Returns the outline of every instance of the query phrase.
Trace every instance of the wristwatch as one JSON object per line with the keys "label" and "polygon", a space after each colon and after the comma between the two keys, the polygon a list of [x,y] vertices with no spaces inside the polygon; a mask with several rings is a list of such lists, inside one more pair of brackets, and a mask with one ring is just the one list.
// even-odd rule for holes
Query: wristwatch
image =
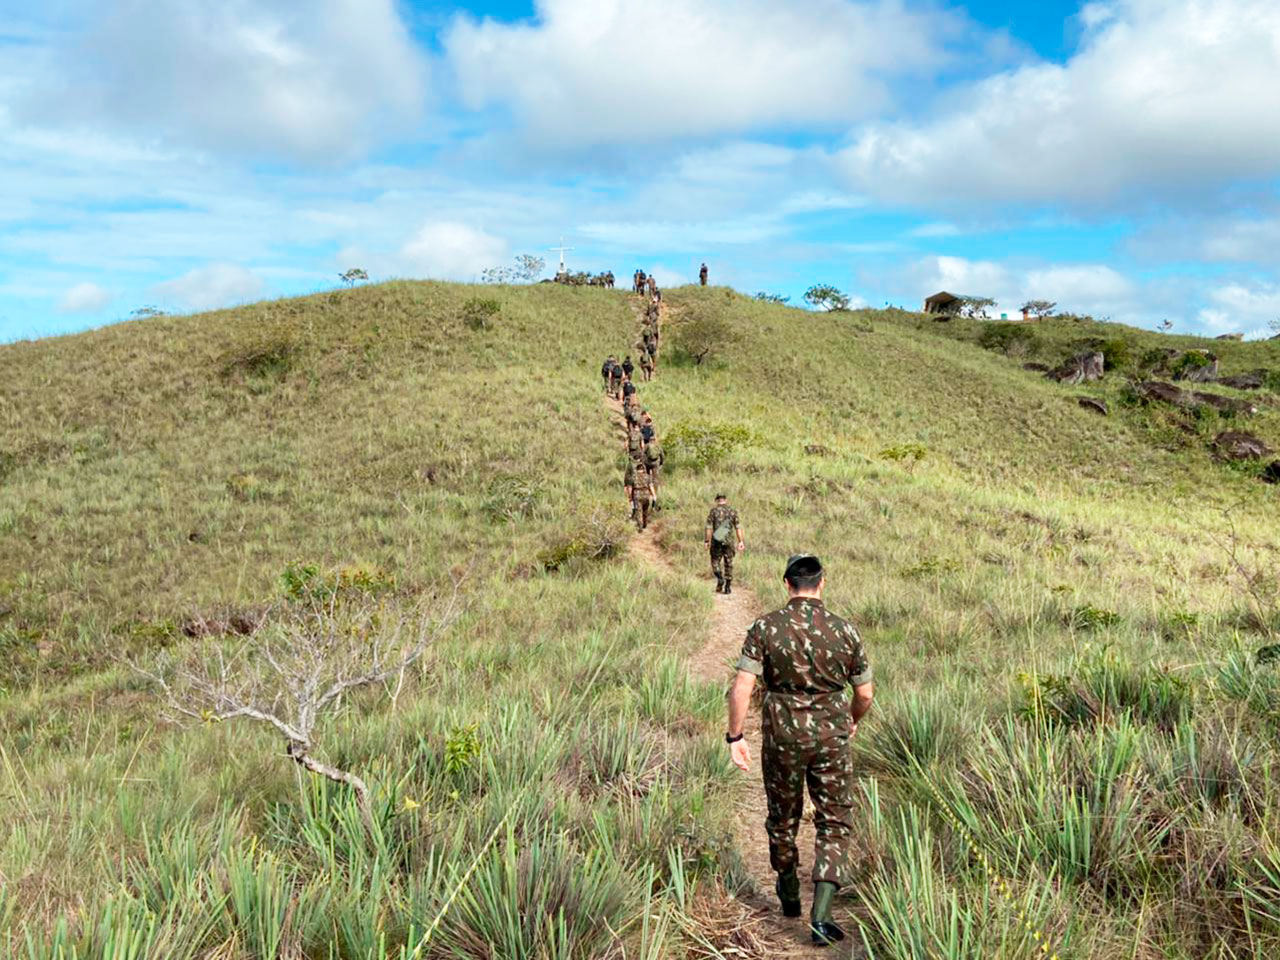
{"label": "wristwatch", "polygon": [[740,733],[736,735],[725,734],[725,743],[730,744],[740,741],[744,739],[745,733]]}

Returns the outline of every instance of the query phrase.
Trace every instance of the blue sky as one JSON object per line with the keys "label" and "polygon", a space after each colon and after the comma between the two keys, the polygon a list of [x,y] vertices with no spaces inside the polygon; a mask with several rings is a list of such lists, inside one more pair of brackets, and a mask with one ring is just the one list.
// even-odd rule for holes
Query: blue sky
{"label": "blue sky", "polygon": [[1180,332],[1267,334],[1280,312],[1280,8],[1273,0],[1110,0],[1090,3],[911,0],[568,0],[446,4],[384,0],[112,0],[52,0],[37,6],[0,0],[0,341],[72,331],[124,319],[140,305],[191,311],[332,287],[340,270],[361,265],[376,279],[397,276],[469,280],[525,251],[543,254],[565,236],[572,267],[628,274],[639,265],[669,284],[692,279],[705,259],[715,281],[794,297],[815,281],[839,285],[861,303],[914,305],[938,288],[995,297],[1011,313],[1024,298],[1056,299],[1062,308],[1152,327],[1168,317]]}

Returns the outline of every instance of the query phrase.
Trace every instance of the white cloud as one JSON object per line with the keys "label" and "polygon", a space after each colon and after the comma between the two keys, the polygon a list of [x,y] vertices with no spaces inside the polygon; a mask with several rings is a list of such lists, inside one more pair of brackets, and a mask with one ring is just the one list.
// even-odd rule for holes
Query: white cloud
{"label": "white cloud", "polygon": [[316,0],[303,4],[285,0],[223,0],[217,3],[189,3],[182,0],[123,0],[101,6],[85,4],[84,17],[92,25],[81,33],[64,35],[49,55],[48,76],[31,84],[24,114],[30,122],[45,122],[50,115],[88,127],[109,126],[137,133],[147,141],[163,140],[215,151],[278,154],[320,162],[347,159],[387,130],[401,130],[418,120],[426,86],[426,63],[399,17],[394,0]]}
{"label": "white cloud", "polygon": [[92,282],[81,282],[69,288],[59,301],[57,308],[60,313],[99,313],[107,307],[114,297],[109,291]]}
{"label": "white cloud", "polygon": [[[1021,280],[1021,290],[1027,294],[1027,299],[1047,299],[1062,303],[1070,309],[1082,312],[1112,313],[1115,305],[1128,303],[1135,294],[1135,285],[1131,280],[1109,266],[1095,264],[1054,266],[1028,271]],[[1110,304],[1112,309],[1103,309]]]}
{"label": "white cloud", "polygon": [[508,247],[505,241],[474,227],[458,222],[437,221],[425,224],[400,250],[398,261],[401,269],[409,275],[438,279],[473,280],[485,269],[505,265],[509,258]]}
{"label": "white cloud", "polygon": [[1250,286],[1239,283],[1232,283],[1210,290],[1207,298],[1213,305],[1200,310],[1199,321],[1213,332],[1244,332],[1251,337],[1271,336],[1270,324],[1280,319],[1280,286],[1265,284]]}
{"label": "white cloud", "polygon": [[459,16],[443,40],[464,104],[473,108],[509,103],[540,140],[566,146],[642,141],[757,129],[830,129],[873,114],[889,102],[893,77],[934,72],[945,57],[943,43],[962,29],[962,19],[939,9],[912,11],[896,0],[810,0],[781,4],[768,0],[538,0],[536,21],[516,24]]}
{"label": "white cloud", "polygon": [[1203,235],[1202,254],[1208,260],[1275,264],[1280,262],[1280,219],[1262,220],[1251,219],[1234,221],[1212,225],[1200,231]]}
{"label": "white cloud", "polygon": [[158,284],[153,289],[154,294],[165,303],[171,303],[181,308],[200,311],[226,307],[261,297],[266,289],[261,277],[246,268],[231,263],[214,263],[190,271],[175,279]]}
{"label": "white cloud", "polygon": [[942,290],[962,295],[991,297],[998,302],[991,315],[1019,316],[1020,305],[1030,299],[1044,299],[1057,302],[1061,310],[1118,319],[1135,317],[1140,304],[1137,284],[1117,271],[1102,264],[1066,264],[1042,266],[1021,266],[991,261],[976,261],[954,256],[934,256],[915,262],[904,271],[901,281],[919,299]]}
{"label": "white cloud", "polygon": [[962,232],[955,224],[948,222],[932,222],[920,225],[907,231],[907,236],[918,238],[943,238],[959,236]]}
{"label": "white cloud", "polygon": [[1039,64],[997,74],[972,87],[935,120],[923,123],[874,124],[865,129],[839,157],[853,184],[884,200],[952,209],[999,201],[1017,204],[1147,202],[1153,197],[1206,197],[1231,180],[1273,177],[1280,166],[1280,5],[1272,0],[1118,0],[1108,5],[1090,4],[1081,16],[1087,30],[1080,51],[1064,65]]}

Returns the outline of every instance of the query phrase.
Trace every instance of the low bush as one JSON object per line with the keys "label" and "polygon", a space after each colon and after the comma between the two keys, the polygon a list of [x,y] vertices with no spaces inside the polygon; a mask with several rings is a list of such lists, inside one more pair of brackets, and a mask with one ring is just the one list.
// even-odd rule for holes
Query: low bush
{"label": "low bush", "polygon": [[621,553],[629,536],[629,528],[623,519],[606,517],[603,512],[597,512],[571,532],[560,536],[537,553],[537,561],[544,570],[553,572],[565,567],[572,562],[581,560],[592,561],[612,559]]}
{"label": "low bush", "polygon": [[287,565],[281,576],[281,587],[285,598],[296,601],[329,600],[343,595],[370,596],[393,591],[396,586],[396,577],[379,567],[358,564],[325,571],[316,563],[296,561]]}
{"label": "low bush", "polygon": [[461,320],[466,327],[474,331],[483,331],[491,329],[501,310],[499,300],[474,297],[467,300],[463,305],[461,313]]}
{"label": "low bush", "polygon": [[1205,352],[1197,350],[1191,350],[1184,353],[1171,364],[1169,369],[1174,379],[1186,379],[1189,372],[1210,366],[1213,362]]}
{"label": "low bush", "polygon": [[1019,674],[1022,696],[1016,710],[1022,717],[1053,725],[1077,726],[1103,722],[1125,714],[1136,723],[1147,724],[1168,732],[1191,718],[1194,711],[1194,690],[1188,682],[1167,672],[1151,667],[1136,667],[1108,656],[1080,665],[1075,672],[1067,674]]}
{"label": "low bush", "polygon": [[992,322],[984,325],[978,339],[979,345],[986,349],[1004,353],[1011,356],[1026,356],[1032,354],[1039,348],[1041,340],[1036,331],[1029,326],[1019,323],[1006,323]]}
{"label": "low bush", "polygon": [[727,424],[679,422],[666,433],[665,449],[668,465],[682,466],[694,470],[701,470],[717,465],[727,458],[732,452],[753,442],[755,436],[745,427]]}
{"label": "low bush", "polygon": [[536,478],[520,475],[507,475],[495,478],[489,485],[483,507],[484,514],[496,522],[510,522],[532,515],[542,499],[542,485]]}
{"label": "low bush", "polygon": [[917,443],[904,443],[881,450],[879,456],[883,459],[906,465],[909,473],[913,474],[917,465],[927,457],[929,451],[924,445]]}
{"label": "low bush", "polygon": [[1113,611],[1097,607],[1091,604],[1083,604],[1073,609],[1067,616],[1067,624],[1077,630],[1089,631],[1118,625],[1121,621],[1119,614]]}
{"label": "low bush", "polygon": [[1129,366],[1132,361],[1132,352],[1128,341],[1118,338],[1104,340],[1097,350],[1104,356],[1104,370],[1120,370]]}
{"label": "low bush", "polygon": [[276,336],[224,357],[222,364],[222,375],[226,380],[240,376],[253,381],[271,382],[283,379],[296,364],[302,352],[298,344],[284,336]]}

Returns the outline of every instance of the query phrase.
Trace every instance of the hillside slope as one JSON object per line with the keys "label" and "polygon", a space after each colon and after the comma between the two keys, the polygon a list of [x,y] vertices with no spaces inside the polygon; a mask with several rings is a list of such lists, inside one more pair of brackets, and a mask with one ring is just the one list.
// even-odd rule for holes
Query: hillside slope
{"label": "hillside slope", "polygon": [[[595,956],[647,937],[649,956],[684,956],[740,883],[727,797],[743,787],[715,740],[722,722],[719,690],[687,681],[682,657],[701,647],[712,604],[702,548],[702,517],[723,489],[742,514],[748,544],[739,575],[769,603],[782,601],[781,559],[799,549],[822,555],[831,575],[829,603],[858,617],[876,667],[881,704],[859,743],[866,799],[857,865],[843,908],[863,923],[878,956],[1024,956],[1029,941],[954,840],[951,806],[1064,956],[1259,956],[1280,930],[1280,911],[1250,894],[1280,880],[1272,777],[1279,687],[1248,655],[1276,630],[1274,489],[1207,457],[1205,419],[1186,425],[1122,401],[1112,376],[1110,418],[959,331],[895,312],[820,315],[754,302],[721,288],[670,290],[659,379],[640,388],[669,456],[656,539],[680,577],[660,577],[613,548],[622,535],[621,450],[600,402],[598,366],[635,332],[633,299],[617,290],[396,283],[182,318],[151,320],[0,349],[0,737],[6,746],[6,793],[22,797],[22,815],[0,831],[0,932],[137,925],[161,900],[138,878],[165,876],[187,883],[180,912],[155,924],[169,954],[255,956],[251,904],[220,905],[226,876],[310,890],[312,913],[291,920],[289,948],[322,956],[337,923],[341,956],[389,955],[441,912],[441,955]],[[118,658],[190,646],[203,621],[273,617],[300,576],[326,578],[387,615],[406,617],[451,575],[466,574],[462,619],[390,713],[369,699],[346,705],[322,746],[379,787],[380,837],[369,862],[314,840],[350,805],[341,789],[308,786],[279,759],[269,734],[229,724],[183,732],[158,720],[153,694]],[[730,332],[696,365],[679,345],[701,318]],[[1229,344],[1237,369],[1276,365],[1275,345]],[[443,912],[442,894],[475,861],[481,886]],[[1266,406],[1249,426],[1274,443],[1278,417]],[[346,892],[322,903],[316,877],[342,875]],[[934,940],[958,922],[967,945],[943,950]],[[486,325],[468,302],[493,299],[499,310]],[[1197,871],[1217,871],[1192,897],[1182,885]],[[638,923],[661,897],[661,933]],[[568,927],[520,919],[564,910]],[[702,877],[695,904],[672,892]]]}

